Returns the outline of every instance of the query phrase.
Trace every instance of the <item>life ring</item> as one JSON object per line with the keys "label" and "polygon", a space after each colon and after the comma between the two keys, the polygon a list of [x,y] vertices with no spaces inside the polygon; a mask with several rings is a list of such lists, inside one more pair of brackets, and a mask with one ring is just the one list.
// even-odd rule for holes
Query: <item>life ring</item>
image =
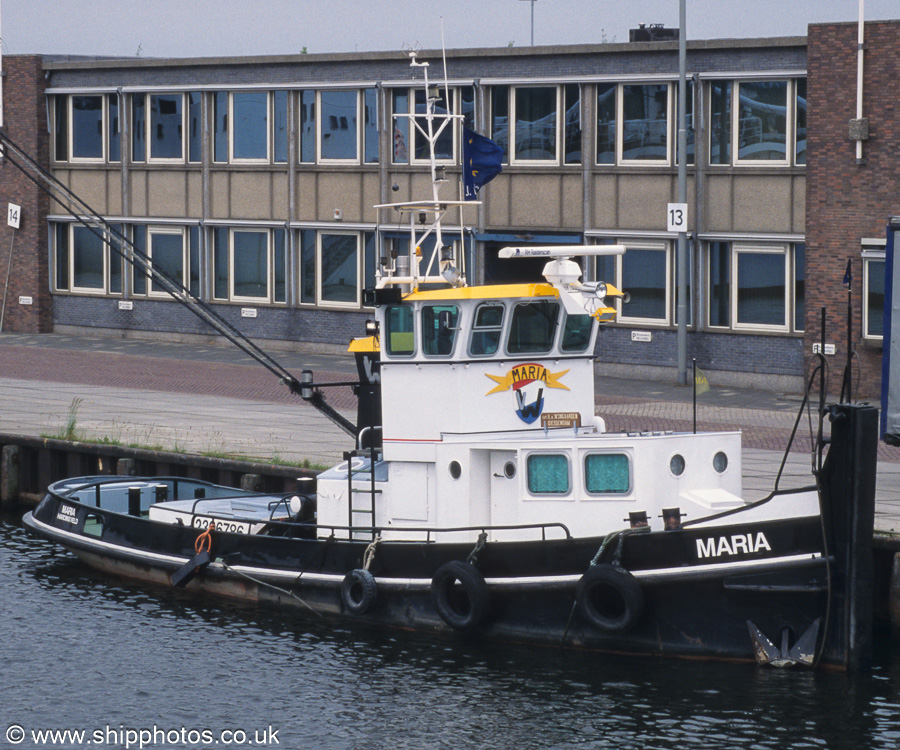
{"label": "life ring", "polygon": [[354,615],[362,615],[368,613],[374,607],[377,600],[377,586],[374,576],[366,569],[355,569],[344,577],[341,587],[341,597],[345,609]]}
{"label": "life ring", "polygon": [[489,594],[487,585],[483,576],[471,563],[459,561],[451,561],[440,567],[435,574],[431,583],[431,595],[436,610],[447,625],[458,630],[467,630],[477,627],[486,618],[489,608]]}
{"label": "life ring", "polygon": [[612,633],[626,632],[634,626],[642,615],[644,604],[643,592],[636,578],[626,570],[609,564],[597,564],[591,566],[578,582],[576,589],[576,601],[579,612],[585,619],[598,629]]}

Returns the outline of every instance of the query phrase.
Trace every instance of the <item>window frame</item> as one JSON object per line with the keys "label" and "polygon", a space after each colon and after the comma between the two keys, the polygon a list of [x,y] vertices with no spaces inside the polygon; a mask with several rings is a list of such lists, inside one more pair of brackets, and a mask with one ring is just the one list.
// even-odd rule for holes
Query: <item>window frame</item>
{"label": "window frame", "polygon": [[644,326],[671,326],[675,316],[673,308],[674,286],[673,280],[675,260],[674,255],[673,242],[666,240],[630,241],[626,240],[622,243],[626,246],[625,254],[616,257],[617,288],[623,288],[627,285],[623,281],[625,256],[629,250],[640,250],[665,253],[665,318],[653,318],[630,316],[626,314],[625,303],[621,300],[617,300],[619,311],[617,321],[624,324]]}
{"label": "window frame", "polygon": [[[273,156],[274,126],[272,91],[253,89],[228,92],[228,119],[227,123],[228,135],[228,163],[235,164],[272,164]],[[265,94],[265,124],[263,128],[265,135],[265,155],[261,157],[239,157],[235,155],[235,143],[237,118],[235,114],[235,97],[250,94]]]}
{"label": "window frame", "polygon": [[[228,292],[230,301],[254,304],[268,304],[272,302],[273,296],[273,276],[274,272],[272,247],[273,243],[272,232],[270,228],[262,228],[234,226],[229,228],[228,237]],[[266,296],[258,296],[240,295],[235,292],[235,234],[240,232],[262,234],[266,237]]]}
{"label": "window frame", "polygon": [[[587,450],[582,453],[581,467],[583,474],[583,489],[589,499],[605,499],[620,500],[632,494],[635,486],[633,457],[629,451],[617,450]],[[588,486],[588,469],[587,464],[589,459],[595,456],[621,456],[626,459],[628,480],[628,488],[623,491],[599,491],[591,490]]]}
{"label": "window frame", "polygon": [[[870,285],[871,264],[881,264],[883,268],[886,263],[886,249],[864,248],[862,252],[862,297],[861,301],[862,309],[862,324],[863,338],[870,341],[884,341],[883,333],[877,334],[869,332]],[[885,284],[886,279],[882,278],[882,309],[884,304]]]}
{"label": "window frame", "polygon": [[[181,284],[183,288],[188,288],[189,262],[188,250],[186,238],[187,233],[185,226],[155,225],[146,225],[147,240],[146,252],[150,262],[150,268],[154,268],[153,253],[153,236],[179,236],[181,240],[181,253],[182,257],[181,270],[181,279],[173,279]],[[155,280],[151,274],[147,280],[146,298],[171,298],[166,290],[158,290],[154,288]]]}
{"label": "window frame", "polygon": [[[322,229],[316,231],[316,305],[320,307],[333,307],[345,309],[359,309],[361,305],[361,281],[364,277],[364,270],[361,257],[364,250],[364,244],[361,231],[345,230]],[[353,301],[344,301],[325,299],[323,293],[323,288],[325,280],[323,270],[323,254],[322,249],[324,236],[351,236],[355,238],[356,242],[356,293]]]}
{"label": "window frame", "polygon": [[[97,94],[72,94],[67,97],[67,123],[68,135],[67,139],[68,161],[72,163],[93,164],[100,164],[107,163],[108,151],[108,129],[107,106],[107,95],[103,93]],[[76,97],[87,97],[100,99],[101,109],[100,117],[101,131],[99,135],[102,152],[100,156],[75,156],[75,136],[74,101]]]}
{"label": "window frame", "polygon": [[[563,149],[561,130],[561,122],[565,117],[562,99],[563,86],[559,84],[548,84],[544,85],[536,84],[509,85],[509,108],[511,125],[509,130],[507,162],[512,166],[559,166],[563,163],[561,156]],[[554,125],[554,157],[550,159],[522,158],[516,156],[517,147],[518,123],[517,109],[519,92],[523,90],[534,90],[536,89],[554,89],[555,96]]]}
{"label": "window frame", "polygon": [[[672,165],[674,149],[673,129],[674,111],[677,97],[673,95],[673,84],[667,81],[657,82],[650,82],[631,81],[617,84],[616,165],[623,167],[667,167]],[[662,159],[626,159],[624,151],[625,139],[625,88],[640,86],[666,86],[666,121],[665,126],[666,142],[665,147],[666,157]]]}
{"label": "window frame", "polygon": [[[731,329],[736,330],[747,330],[781,332],[790,332],[791,328],[790,322],[793,315],[791,302],[793,295],[791,291],[792,281],[792,261],[791,243],[767,243],[733,242],[731,254],[731,285],[730,295]],[[783,308],[783,324],[765,324],[739,321],[738,317],[739,301],[739,264],[738,259],[741,254],[749,254],[775,256],[781,255],[783,259],[784,279]]]}
{"label": "window frame", "polygon": [[[358,165],[362,163],[362,143],[360,121],[362,115],[361,110],[361,88],[335,88],[331,89],[316,89],[316,120],[315,124],[316,138],[316,164],[336,164]],[[323,156],[323,130],[324,120],[322,102],[322,96],[326,94],[351,92],[355,94],[356,109],[355,116],[355,156],[351,158],[336,158]]]}
{"label": "window frame", "polygon": [[[535,450],[526,452],[524,464],[525,470],[524,487],[530,499],[551,500],[574,500],[574,473],[572,457],[568,451]],[[532,458],[559,457],[565,459],[567,471],[567,488],[563,491],[555,491],[539,492],[531,488],[531,466]]]}
{"label": "window frame", "polygon": [[[145,98],[144,106],[145,144],[145,160],[141,163],[170,164],[184,164],[187,160],[187,151],[188,145],[187,141],[186,112],[186,94],[182,92],[152,92],[148,91],[143,94]],[[152,136],[153,126],[153,114],[152,97],[169,96],[177,96],[181,97],[180,126],[181,157],[161,157],[153,155],[153,142]]]}

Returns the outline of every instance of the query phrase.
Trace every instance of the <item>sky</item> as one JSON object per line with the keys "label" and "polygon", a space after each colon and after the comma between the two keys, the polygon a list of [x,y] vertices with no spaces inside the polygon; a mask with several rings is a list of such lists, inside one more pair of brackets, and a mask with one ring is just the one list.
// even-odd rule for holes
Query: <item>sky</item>
{"label": "sky", "polygon": [[[448,0],[139,0],[0,0],[0,25],[4,54],[42,53],[51,54],[162,57],[232,56],[366,51],[440,48],[442,28],[446,48],[529,46],[533,8],[535,45],[628,42],[628,31],[641,23],[678,27],[678,0],[533,0]],[[806,35],[809,22],[857,21],[859,0],[686,0],[687,39],[739,38]],[[900,0],[865,0],[865,20],[900,19]]]}

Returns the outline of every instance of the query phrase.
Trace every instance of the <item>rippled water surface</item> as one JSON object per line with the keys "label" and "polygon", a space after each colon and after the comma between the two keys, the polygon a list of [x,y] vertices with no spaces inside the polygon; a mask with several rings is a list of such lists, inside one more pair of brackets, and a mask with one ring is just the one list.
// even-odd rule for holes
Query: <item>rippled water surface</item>
{"label": "rippled water surface", "polygon": [[[136,588],[91,571],[72,555],[26,535],[15,516],[0,517],[0,747],[7,747],[3,734],[14,723],[28,733],[20,747],[88,747],[85,743],[34,744],[32,730],[64,729],[105,732],[101,747],[139,747],[136,735],[125,736],[126,730],[209,731],[218,739],[223,731],[247,732],[245,746],[263,744],[271,727],[277,734],[266,746],[288,748],[603,748],[646,750],[654,748],[900,748],[900,648],[880,654],[876,668],[862,677],[820,672],[763,670],[753,666],[580,654],[492,645],[343,627],[315,619],[194,599],[182,592]],[[167,742],[158,732],[154,748],[239,747],[237,743]]]}

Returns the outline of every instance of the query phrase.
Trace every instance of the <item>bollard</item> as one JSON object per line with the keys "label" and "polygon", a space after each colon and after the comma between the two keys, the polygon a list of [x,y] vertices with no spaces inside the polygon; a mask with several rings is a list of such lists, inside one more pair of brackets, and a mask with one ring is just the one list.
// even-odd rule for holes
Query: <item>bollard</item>
{"label": "bollard", "polygon": [[892,629],[896,631],[900,631],[900,552],[894,554],[892,563],[890,580],[889,595],[889,618]]}
{"label": "bollard", "polygon": [[142,488],[139,486],[133,486],[128,488],[128,514],[132,516],[139,517],[141,514],[141,492]]}
{"label": "bollard", "polygon": [[240,487],[244,490],[254,492],[259,492],[262,486],[262,480],[261,475],[249,473],[241,475]]}
{"label": "bollard", "polygon": [[4,445],[0,457],[0,508],[9,506],[18,502],[20,490],[20,450],[18,445]]}
{"label": "bollard", "polygon": [[136,472],[135,458],[119,458],[116,464],[116,474],[122,476],[134,476]]}

